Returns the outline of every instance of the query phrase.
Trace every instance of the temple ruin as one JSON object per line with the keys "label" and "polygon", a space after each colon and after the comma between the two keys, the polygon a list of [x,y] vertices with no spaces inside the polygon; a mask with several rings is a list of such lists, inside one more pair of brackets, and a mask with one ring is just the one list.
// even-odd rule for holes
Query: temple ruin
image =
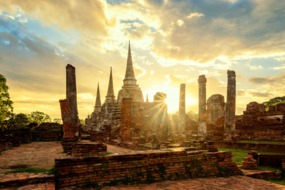
{"label": "temple ruin", "polygon": [[236,138],[243,140],[266,140],[285,141],[285,129],[284,125],[285,121],[284,122],[285,114],[285,104],[282,103],[266,108],[264,104],[262,104],[255,102],[250,102],[247,106],[245,112],[244,110],[243,115],[236,116],[236,133],[235,131]]}
{"label": "temple ruin", "polygon": [[218,140],[231,140],[235,133],[235,126],[236,92],[236,85],[235,72],[230,70],[227,71],[228,76],[227,91],[227,101],[225,102],[223,96],[219,94],[215,94],[209,97],[206,103],[206,84],[207,80],[204,74],[198,77],[199,90],[199,116],[198,135],[203,137],[205,139]]}
{"label": "temple ruin", "polygon": [[157,147],[159,143],[158,141],[162,136],[166,137],[168,132],[168,120],[167,107],[164,101],[166,97],[166,94],[159,92],[154,95],[154,102],[149,102],[147,96],[147,100],[145,103],[144,101],[141,89],[137,83],[134,72],[130,45],[129,43],[126,71],[121,90],[119,91],[117,101],[114,93],[112,73],[112,67],[110,71],[108,90],[105,101],[101,106],[100,97],[99,84],[97,90],[97,95],[94,110],[85,120],[87,126],[86,128],[91,135],[91,140],[96,141],[106,142],[130,148],[137,148],[147,143],[151,143],[150,147]]}

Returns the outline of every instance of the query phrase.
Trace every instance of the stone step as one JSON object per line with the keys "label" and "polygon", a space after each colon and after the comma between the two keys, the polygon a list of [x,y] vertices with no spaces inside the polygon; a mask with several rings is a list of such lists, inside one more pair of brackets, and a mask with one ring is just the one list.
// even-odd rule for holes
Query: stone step
{"label": "stone step", "polygon": [[241,169],[244,175],[250,177],[258,179],[263,179],[267,180],[272,179],[282,179],[282,172],[280,171],[264,170],[247,170]]}

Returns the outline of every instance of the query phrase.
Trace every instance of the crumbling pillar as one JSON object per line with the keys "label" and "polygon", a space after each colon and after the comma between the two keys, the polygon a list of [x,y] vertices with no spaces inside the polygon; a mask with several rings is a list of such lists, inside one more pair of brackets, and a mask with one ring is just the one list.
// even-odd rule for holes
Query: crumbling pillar
{"label": "crumbling pillar", "polygon": [[186,106],[185,102],[185,98],[186,90],[185,92],[186,87],[185,84],[180,84],[180,90],[179,107],[179,123],[178,130],[180,133],[184,133],[185,132],[186,124],[186,120],[185,115],[186,117],[185,110],[185,106]]}
{"label": "crumbling pillar", "polygon": [[228,70],[227,73],[228,77],[227,92],[227,99],[225,112],[225,116],[224,131],[225,139],[231,139],[232,135],[234,134],[235,128],[235,118],[236,100],[236,78],[235,71]]}
{"label": "crumbling pillar", "polygon": [[79,122],[78,116],[77,101],[77,95],[76,84],[75,67],[71,66],[73,65],[68,64],[66,67],[66,98],[70,107],[71,113],[71,118],[72,122],[78,124]]}
{"label": "crumbling pillar", "polygon": [[198,118],[199,122],[198,129],[198,135],[200,135],[204,137],[206,136],[207,131],[205,119],[206,119],[206,84],[207,80],[205,76],[206,75],[200,75],[198,79],[199,89],[199,113]]}
{"label": "crumbling pillar", "polygon": [[66,67],[66,99],[60,101],[61,114],[63,123],[63,135],[62,144],[64,151],[65,152],[70,154],[73,146],[78,140],[80,136],[80,127],[78,115],[77,104],[76,86],[75,69],[73,66],[68,64]]}

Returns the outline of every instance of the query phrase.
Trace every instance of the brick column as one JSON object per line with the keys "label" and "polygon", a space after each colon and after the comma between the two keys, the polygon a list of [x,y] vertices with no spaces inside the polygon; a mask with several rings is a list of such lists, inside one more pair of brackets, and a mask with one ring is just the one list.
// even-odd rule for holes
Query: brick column
{"label": "brick column", "polygon": [[206,137],[207,133],[207,128],[205,120],[206,118],[206,84],[207,80],[205,76],[206,75],[200,75],[198,79],[199,89],[199,108],[198,123],[199,121],[198,128],[198,135],[204,138]]}
{"label": "brick column", "polygon": [[200,75],[198,80],[199,88],[199,121],[204,121],[205,114],[206,110],[206,86],[207,80],[205,76],[206,75]]}
{"label": "brick column", "polygon": [[186,92],[185,90],[186,88],[185,84],[180,84],[180,90],[179,107],[179,124],[178,131],[182,133],[184,132],[186,127],[185,114],[185,96]]}
{"label": "brick column", "polygon": [[236,78],[235,71],[228,70],[227,73],[228,77],[227,92],[227,99],[225,112],[225,116],[224,131],[225,139],[230,139],[233,134],[235,130],[235,118],[236,100]]}
{"label": "brick column", "polygon": [[66,67],[66,98],[68,102],[69,106],[71,110],[71,118],[72,122],[77,123],[79,123],[78,115],[77,102],[77,95],[76,84],[75,67],[71,66],[73,65],[68,64]]}

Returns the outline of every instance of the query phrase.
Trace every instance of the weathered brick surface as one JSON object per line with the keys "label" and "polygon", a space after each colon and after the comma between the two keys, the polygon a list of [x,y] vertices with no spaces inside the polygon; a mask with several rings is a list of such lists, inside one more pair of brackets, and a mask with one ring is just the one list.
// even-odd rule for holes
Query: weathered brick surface
{"label": "weathered brick surface", "polygon": [[10,129],[0,130],[0,153],[5,150],[15,147],[20,146],[20,144],[24,143],[28,143],[32,141],[32,136],[29,128],[25,127],[21,128]]}
{"label": "weathered brick surface", "polygon": [[235,134],[239,139],[258,140],[268,140],[285,141],[285,127],[284,123],[285,123],[284,119],[285,115],[283,109],[285,104],[280,104],[275,106],[271,106],[268,111],[265,111],[265,106],[256,102],[252,102],[247,105],[246,110],[243,115],[236,117],[236,129]]}
{"label": "weathered brick surface", "polygon": [[72,119],[72,111],[69,104],[68,100],[64,99],[65,100],[60,100],[61,113],[63,124],[63,138],[75,138],[76,136],[77,129],[77,125]]}
{"label": "weathered brick surface", "polygon": [[73,146],[77,143],[77,139],[75,138],[63,138],[61,142],[64,152],[68,154],[71,154]]}
{"label": "weathered brick surface", "polygon": [[82,143],[78,143],[73,146],[72,149],[71,155],[74,156],[78,157],[81,156],[85,157],[99,155],[97,154],[107,152],[107,146],[105,144],[101,143],[88,143],[84,142]]}
{"label": "weathered brick surface", "polygon": [[63,133],[62,125],[61,125],[57,123],[41,123],[39,126],[32,128],[31,133],[32,133],[32,137],[34,141],[59,141],[62,139]]}
{"label": "weathered brick surface", "polygon": [[94,157],[58,159],[55,160],[55,166],[56,172],[55,177],[56,189],[78,187],[92,184],[103,185],[125,183],[123,184],[136,183],[140,183],[157,181],[190,178],[216,176],[223,176],[240,175],[241,172],[231,159],[232,156],[230,152],[223,152],[209,153],[201,151],[193,151],[189,152],[183,151],[178,152],[146,153],[139,154],[121,155],[99,156]]}

